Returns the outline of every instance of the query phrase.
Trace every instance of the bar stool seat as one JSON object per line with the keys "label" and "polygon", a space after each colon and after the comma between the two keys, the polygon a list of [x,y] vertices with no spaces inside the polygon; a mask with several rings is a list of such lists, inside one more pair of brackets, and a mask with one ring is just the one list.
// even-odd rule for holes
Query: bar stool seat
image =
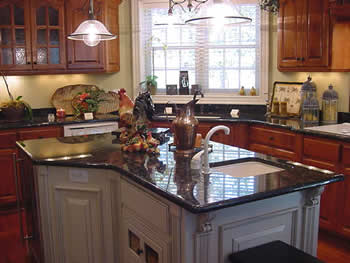
{"label": "bar stool seat", "polygon": [[312,256],[294,247],[283,242],[278,240],[255,247],[251,248],[235,253],[231,254],[229,257],[232,263],[323,263],[323,262]]}

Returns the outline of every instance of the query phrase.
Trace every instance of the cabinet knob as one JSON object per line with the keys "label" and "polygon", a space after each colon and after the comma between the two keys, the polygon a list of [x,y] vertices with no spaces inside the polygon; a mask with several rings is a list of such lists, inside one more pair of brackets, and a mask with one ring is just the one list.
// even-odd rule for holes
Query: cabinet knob
{"label": "cabinet knob", "polygon": [[68,61],[68,64],[72,64],[72,61]]}
{"label": "cabinet knob", "polygon": [[272,136],[268,138],[270,139],[269,140],[273,141],[274,139],[274,137]]}
{"label": "cabinet knob", "polygon": [[30,65],[32,63],[28,61],[26,64]]}
{"label": "cabinet knob", "polygon": [[136,253],[139,255],[141,255],[143,252],[143,250],[141,249],[137,249]]}
{"label": "cabinet knob", "polygon": [[302,62],[306,60],[305,59],[303,56],[301,59]]}
{"label": "cabinet knob", "polygon": [[302,59],[298,57],[298,58],[295,59],[298,61],[300,61]]}

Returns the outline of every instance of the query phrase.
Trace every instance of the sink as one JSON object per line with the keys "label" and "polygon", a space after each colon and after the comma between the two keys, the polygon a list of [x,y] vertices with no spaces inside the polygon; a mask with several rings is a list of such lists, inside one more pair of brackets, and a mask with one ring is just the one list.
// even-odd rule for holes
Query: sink
{"label": "sink", "polygon": [[[196,118],[201,119],[220,119],[221,117],[222,116],[206,115],[195,115]],[[163,118],[174,119],[177,117],[174,115],[159,115],[156,117]]]}
{"label": "sink", "polygon": [[248,161],[246,162],[238,163],[221,166],[216,167],[212,168],[212,171],[217,172],[223,173],[237,178],[242,178],[261,175],[271,173],[283,171],[281,168],[255,161]]}

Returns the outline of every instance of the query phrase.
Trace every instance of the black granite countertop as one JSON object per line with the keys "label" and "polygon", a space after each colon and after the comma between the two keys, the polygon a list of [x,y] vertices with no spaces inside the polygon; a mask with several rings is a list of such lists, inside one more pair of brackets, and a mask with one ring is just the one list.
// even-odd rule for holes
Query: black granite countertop
{"label": "black granite countertop", "polygon": [[43,116],[43,115],[34,116],[33,120],[29,121],[9,122],[5,120],[1,119],[0,120],[0,130],[13,129],[48,126],[65,125],[71,124],[86,123],[90,123],[110,121],[116,121],[120,120],[118,115],[110,114],[97,114],[94,118],[93,120],[86,120],[76,117],[72,116],[68,116],[64,118],[56,118],[54,122],[49,122],[48,119],[47,115]]}
{"label": "black granite countertop", "polygon": [[343,176],[331,172],[280,160],[265,155],[234,147],[212,142],[213,150],[209,155],[209,159],[212,166],[218,166],[219,162],[230,163],[253,161],[261,162],[282,168],[282,171],[256,176],[241,178],[214,171],[209,175],[202,174],[197,170],[191,169],[191,156],[176,154],[170,149],[167,143],[160,146],[160,156],[150,156],[144,153],[134,153],[122,152],[119,144],[113,142],[115,136],[108,134],[86,136],[30,140],[17,143],[31,158],[35,164],[42,165],[63,166],[110,169],[114,170],[161,196],[194,213],[206,212],[226,207],[243,204],[249,202],[319,186],[343,180]]}
{"label": "black granite countertop", "polygon": [[[343,134],[345,135],[307,129],[312,126],[304,126],[302,121],[298,118],[292,117],[287,118],[266,116],[266,115],[258,112],[252,113],[239,113],[239,117],[232,117],[228,114],[212,113],[208,114],[196,115],[196,118],[201,122],[215,122],[219,124],[222,123],[239,123],[258,124],[274,128],[280,128],[307,135],[315,136],[323,138],[340,140],[346,142],[350,142],[350,135]],[[155,121],[167,121],[171,122],[173,118],[168,118],[163,114],[159,114],[153,117]],[[206,118],[209,116],[217,116],[220,118]],[[338,123],[342,123],[345,121],[350,122],[349,120],[345,120]],[[317,127],[318,125],[312,125]],[[319,125],[322,125],[320,122]]]}

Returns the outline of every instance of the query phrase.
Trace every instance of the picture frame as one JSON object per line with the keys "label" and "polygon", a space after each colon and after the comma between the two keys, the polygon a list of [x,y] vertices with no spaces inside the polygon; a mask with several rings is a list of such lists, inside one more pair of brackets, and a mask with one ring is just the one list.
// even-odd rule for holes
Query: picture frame
{"label": "picture frame", "polygon": [[276,81],[273,85],[272,95],[271,97],[270,106],[272,107],[274,101],[284,102],[285,100],[287,103],[287,115],[290,116],[300,117],[301,113],[302,100],[301,93],[301,88],[303,84],[303,82],[286,82]]}
{"label": "picture frame", "polygon": [[166,87],[166,95],[176,95],[178,94],[177,85],[175,84],[167,84]]}
{"label": "picture frame", "polygon": [[179,95],[189,95],[189,76],[188,71],[180,71],[179,80]]}

